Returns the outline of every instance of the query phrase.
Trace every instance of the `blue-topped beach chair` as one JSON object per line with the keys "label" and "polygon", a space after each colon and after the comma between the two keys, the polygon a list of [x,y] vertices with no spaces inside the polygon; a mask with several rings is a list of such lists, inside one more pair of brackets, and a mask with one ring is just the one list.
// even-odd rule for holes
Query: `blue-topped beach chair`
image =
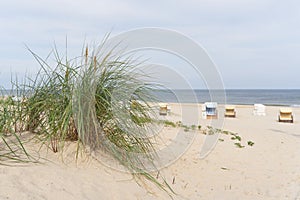
{"label": "blue-topped beach chair", "polygon": [[205,102],[206,112],[206,118],[209,119],[216,119],[218,118],[217,103],[215,102]]}

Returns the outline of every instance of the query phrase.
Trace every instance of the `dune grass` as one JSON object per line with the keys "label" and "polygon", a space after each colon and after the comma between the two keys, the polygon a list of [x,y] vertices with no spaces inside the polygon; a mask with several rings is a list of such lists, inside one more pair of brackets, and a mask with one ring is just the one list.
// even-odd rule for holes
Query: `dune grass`
{"label": "dune grass", "polygon": [[18,133],[24,130],[22,114],[23,108],[23,101],[17,101],[10,97],[0,99],[0,165],[10,165],[14,163],[22,163],[30,161],[29,156],[23,145],[23,143],[20,139]]}
{"label": "dune grass", "polygon": [[[139,180],[143,177],[157,185],[161,189],[169,193],[174,193],[163,177],[163,182],[157,180],[147,169],[156,169],[154,162],[156,155],[149,133],[156,119],[153,119],[152,108],[147,102],[150,98],[153,85],[145,83],[141,80],[147,75],[141,73],[137,70],[139,63],[130,56],[123,58],[113,53],[113,49],[107,53],[102,53],[102,44],[94,48],[85,47],[80,57],[70,59],[65,55],[61,56],[55,47],[51,55],[45,60],[29,49],[28,49],[39,64],[41,68],[35,77],[27,80],[26,84],[15,84],[21,91],[24,100],[17,102],[18,106],[12,105],[16,103],[10,99],[4,105],[5,112],[0,116],[0,133],[7,133],[14,133],[19,142],[19,146],[24,147],[15,132],[29,131],[37,135],[42,142],[54,152],[63,152],[66,141],[74,141],[93,152],[101,151],[110,155],[122,164]],[[55,61],[54,65],[49,63],[50,58]],[[13,148],[10,153],[14,153]],[[7,144],[8,149],[11,146]]]}

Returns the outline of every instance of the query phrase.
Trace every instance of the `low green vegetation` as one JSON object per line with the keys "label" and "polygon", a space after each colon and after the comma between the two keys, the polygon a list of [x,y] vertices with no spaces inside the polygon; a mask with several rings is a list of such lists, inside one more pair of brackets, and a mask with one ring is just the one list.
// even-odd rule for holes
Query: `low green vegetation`
{"label": "low green vegetation", "polygon": [[237,135],[233,135],[235,136],[231,137],[231,140],[236,140],[241,141],[241,137]]}
{"label": "low green vegetation", "polygon": [[244,148],[246,146],[241,145],[241,143],[233,143],[237,146],[236,147],[240,148]]}
{"label": "low green vegetation", "polygon": [[[207,126],[207,129],[205,133],[204,131],[204,134],[213,135],[211,134],[219,133],[223,135],[231,136],[230,137],[230,139],[234,141],[238,141],[239,142],[235,142],[234,145],[238,148],[244,148],[245,146],[241,144],[242,140],[242,137],[237,133],[231,132],[226,130],[216,129],[210,126]],[[248,146],[253,146],[255,142],[249,141],[247,142]],[[220,141],[222,142],[226,140],[222,138],[219,138],[219,142]]]}
{"label": "low green vegetation", "polygon": [[250,141],[249,141],[246,143],[250,146],[253,146],[254,144],[254,142]]}
{"label": "low green vegetation", "polygon": [[191,128],[193,130],[197,129],[196,128],[196,125],[192,125]]}
{"label": "low green vegetation", "polygon": [[[238,148],[244,148],[245,146],[241,144],[242,140],[241,136],[236,133],[225,130],[218,129],[211,126],[207,126],[206,128],[202,128],[202,126],[201,125],[195,126],[197,125],[190,125],[190,126],[182,124],[182,122],[180,121],[175,123],[167,120],[164,120],[165,127],[166,126],[170,126],[174,128],[178,127],[179,128],[183,128],[184,132],[195,131],[198,131],[203,134],[208,135],[213,135],[218,133],[223,135],[227,135],[231,137],[229,138],[234,141],[239,141],[234,143],[234,145]],[[255,142],[249,141],[247,143],[248,146],[253,146]],[[223,142],[226,140],[223,138],[219,138],[218,141]],[[197,126],[197,130],[196,129]]]}
{"label": "low green vegetation", "polygon": [[179,125],[175,123],[167,120],[164,120],[163,122],[165,126],[169,126],[174,128],[178,126]]}

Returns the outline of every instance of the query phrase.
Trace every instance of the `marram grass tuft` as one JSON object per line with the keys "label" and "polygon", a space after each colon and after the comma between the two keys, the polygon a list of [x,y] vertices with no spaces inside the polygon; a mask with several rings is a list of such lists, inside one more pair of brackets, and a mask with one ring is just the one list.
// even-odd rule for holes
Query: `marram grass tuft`
{"label": "marram grass tuft", "polygon": [[21,85],[16,83],[17,87],[22,88],[24,101],[5,114],[11,115],[13,112],[13,117],[4,117],[0,115],[0,132],[30,131],[34,133],[41,139],[42,143],[47,145],[55,152],[63,152],[65,141],[76,141],[93,152],[102,151],[113,157],[132,173],[137,178],[143,177],[157,185],[157,186],[170,194],[174,192],[164,179],[160,183],[147,169],[156,169],[154,161],[157,157],[149,132],[158,119],[153,119],[153,108],[147,103],[152,99],[151,92],[155,86],[141,81],[146,75],[137,70],[140,64],[132,56],[122,57],[112,50],[106,53],[103,50],[103,43],[99,47],[91,48],[87,47],[83,49],[81,56],[71,59],[60,55],[55,47],[53,51],[54,64],[48,64],[48,59],[43,59],[28,48],[41,67],[35,78],[29,79],[26,83]]}

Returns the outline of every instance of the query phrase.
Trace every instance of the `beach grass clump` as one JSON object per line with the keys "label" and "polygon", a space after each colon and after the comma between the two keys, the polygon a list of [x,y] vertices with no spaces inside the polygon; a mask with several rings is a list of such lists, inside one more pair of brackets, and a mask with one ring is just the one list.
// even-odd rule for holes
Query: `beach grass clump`
{"label": "beach grass clump", "polygon": [[237,142],[238,143],[234,143],[236,147],[240,148],[244,148],[245,146],[244,147],[241,143]]}
{"label": "beach grass clump", "polygon": [[18,99],[11,96],[7,96],[9,97],[2,98],[0,102],[0,132],[5,134],[9,134],[13,132],[21,132],[25,130],[24,123],[23,113],[24,105],[24,99],[22,98]]}
{"label": "beach grass clump", "polygon": [[183,127],[184,132],[189,132],[190,131],[190,127],[186,125],[181,126]]}
{"label": "beach grass clump", "polygon": [[[29,49],[29,50],[40,65],[41,69],[34,78],[29,79],[28,83],[18,86],[23,89],[26,97],[20,108],[16,110],[22,120],[22,126],[25,130],[36,134],[41,141],[54,152],[63,152],[66,141],[78,141],[95,156],[100,151],[110,154],[130,171],[136,177],[144,177],[154,183],[160,188],[166,191],[173,191],[165,181],[159,183],[147,169],[156,169],[154,162],[157,156],[149,134],[155,123],[152,107],[147,102],[152,98],[151,93],[153,85],[142,81],[144,74],[137,70],[139,63],[130,56],[123,58],[111,51],[107,52],[102,51],[103,43],[95,48],[85,47],[81,56],[68,60],[67,55],[61,56],[55,47],[53,51],[54,58],[49,65],[48,59],[43,59]],[[5,121],[3,130],[11,127],[12,123]]]}
{"label": "beach grass clump", "polygon": [[191,129],[194,130],[196,130],[196,125],[191,125]]}
{"label": "beach grass clump", "polygon": [[169,126],[175,128],[177,127],[177,124],[173,122],[168,120],[164,120],[163,122],[165,126]]}
{"label": "beach grass clump", "polygon": [[0,132],[6,134],[11,133],[12,131],[13,125],[15,120],[14,120],[12,111],[13,101],[11,97],[10,98],[2,99],[1,98],[0,107]]}
{"label": "beach grass clump", "polygon": [[183,125],[182,121],[177,121],[176,124],[179,128],[180,127]]}
{"label": "beach grass clump", "polygon": [[254,142],[250,141],[247,142],[248,146],[253,146],[254,144]]}
{"label": "beach grass clump", "polygon": [[238,135],[233,136],[235,137],[231,137],[231,140],[236,140],[241,141],[241,137]]}
{"label": "beach grass clump", "polygon": [[29,156],[23,145],[23,143],[17,133],[23,130],[22,124],[22,117],[21,119],[22,114],[21,109],[22,111],[23,101],[16,101],[11,97],[3,97],[0,101],[0,164],[8,165],[8,163],[15,162],[22,163],[30,161]]}
{"label": "beach grass clump", "polygon": [[69,61],[63,62],[56,50],[55,52],[56,64],[54,68],[47,65],[45,61],[32,52],[35,58],[41,64],[41,69],[38,73],[35,79],[34,79],[26,86],[26,90],[31,92],[30,93],[27,98],[24,114],[26,119],[26,130],[38,134],[44,144],[50,144],[53,151],[57,152],[62,149],[66,140],[77,140],[78,136],[72,113],[72,95],[73,85],[72,81],[77,73],[76,68],[70,65]]}
{"label": "beach grass clump", "polygon": [[209,135],[213,135],[217,133],[217,130],[214,128],[210,126],[207,126],[207,130],[203,132],[205,133],[203,134]]}

